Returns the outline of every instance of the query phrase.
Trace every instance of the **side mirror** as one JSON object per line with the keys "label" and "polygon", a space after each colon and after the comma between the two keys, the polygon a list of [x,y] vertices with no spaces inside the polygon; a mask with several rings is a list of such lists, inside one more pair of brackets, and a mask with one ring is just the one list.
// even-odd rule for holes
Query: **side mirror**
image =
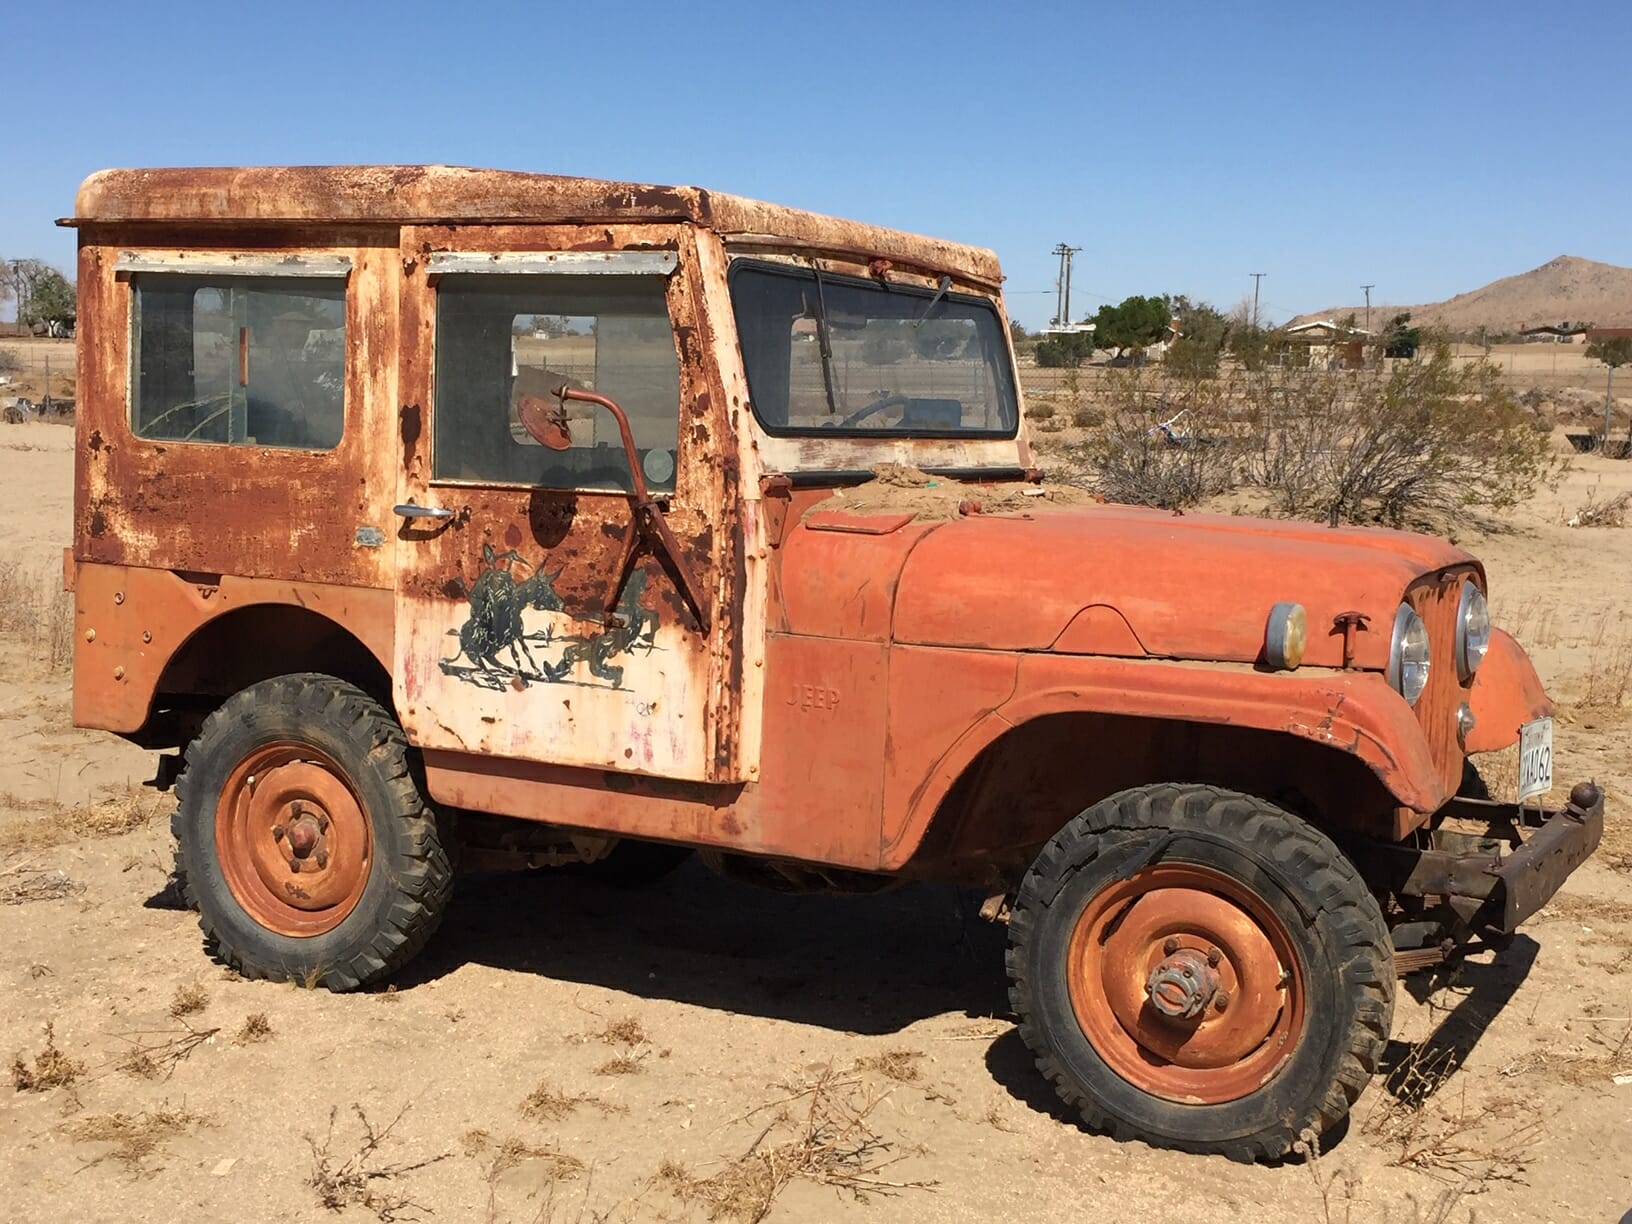
{"label": "side mirror", "polygon": [[517,417],[529,435],[543,446],[556,451],[564,451],[573,444],[564,401],[547,399],[539,396],[523,395],[517,400]]}

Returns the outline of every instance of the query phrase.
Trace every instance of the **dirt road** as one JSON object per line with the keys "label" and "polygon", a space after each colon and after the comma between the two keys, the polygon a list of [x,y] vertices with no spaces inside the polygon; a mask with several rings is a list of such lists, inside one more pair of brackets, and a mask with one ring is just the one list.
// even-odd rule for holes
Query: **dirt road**
{"label": "dirt road", "polygon": [[57,425],[0,426],[9,525],[0,555],[0,1001],[0,1055],[19,1055],[13,1078],[39,1090],[0,1090],[0,1215],[10,1220],[311,1220],[345,1218],[535,1221],[765,1219],[770,1221],[1317,1220],[1620,1220],[1632,1205],[1632,1086],[1612,1077],[1632,1071],[1632,692],[1623,691],[1632,663],[1632,529],[1579,530],[1563,525],[1591,488],[1632,487],[1632,465],[1591,459],[1499,533],[1462,540],[1488,562],[1498,617],[1525,637],[1561,701],[1557,777],[1606,782],[1613,822],[1603,850],[1496,963],[1470,963],[1451,987],[1401,993],[1389,1081],[1377,1081],[1324,1155],[1267,1168],[1182,1156],[1086,1134],[1054,1105],[1007,1017],[1000,930],[980,922],[967,895],[918,887],[875,898],[794,898],[753,891],[691,866],[650,892],[619,893],[564,873],[468,878],[430,949],[389,992],[347,996],[237,980],[205,959],[195,921],[166,891],[168,797],[130,786],[150,773],[150,755],[70,726],[61,629],[49,609],[71,515],[71,433]]}

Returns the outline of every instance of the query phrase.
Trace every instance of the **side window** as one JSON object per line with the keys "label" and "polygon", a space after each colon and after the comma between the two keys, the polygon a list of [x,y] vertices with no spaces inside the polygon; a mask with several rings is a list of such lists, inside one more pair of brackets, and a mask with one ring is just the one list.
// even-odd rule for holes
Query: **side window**
{"label": "side window", "polygon": [[662,277],[650,275],[533,275],[484,273],[443,275],[437,290],[436,361],[432,478],[561,488],[633,490],[615,421],[605,410],[578,402],[567,405],[573,444],[563,452],[536,443],[521,426],[516,407],[523,396],[549,397],[565,384],[606,394],[626,410],[647,484],[655,490],[673,490],[679,413],[679,368]]}
{"label": "side window", "polygon": [[132,432],[145,439],[321,450],[337,446],[344,426],[345,282],[332,279],[140,273],[133,277],[133,330],[130,408]]}

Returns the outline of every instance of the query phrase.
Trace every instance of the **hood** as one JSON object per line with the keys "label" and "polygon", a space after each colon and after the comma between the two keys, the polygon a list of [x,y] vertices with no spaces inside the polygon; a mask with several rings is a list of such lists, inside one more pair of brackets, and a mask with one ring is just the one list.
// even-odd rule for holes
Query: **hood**
{"label": "hood", "polygon": [[1166,512],[1124,506],[1091,506],[1025,516],[973,515],[928,527],[906,557],[896,590],[891,636],[902,643],[1012,650],[1139,655],[1210,661],[1254,662],[1261,656],[1269,611],[1277,601],[1299,601],[1308,612],[1307,665],[1342,665],[1342,634],[1333,630],[1335,617],[1352,609],[1369,617],[1369,629],[1356,636],[1355,664],[1366,669],[1386,667],[1392,620],[1405,592],[1415,582],[1450,567],[1467,567],[1483,578],[1476,559],[1438,538],[1372,528],[1332,528],[1244,517]]}

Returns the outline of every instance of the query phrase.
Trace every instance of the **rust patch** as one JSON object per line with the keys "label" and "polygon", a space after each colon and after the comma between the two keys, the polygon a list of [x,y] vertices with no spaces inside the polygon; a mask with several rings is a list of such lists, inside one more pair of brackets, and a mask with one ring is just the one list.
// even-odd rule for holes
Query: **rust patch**
{"label": "rust patch", "polygon": [[106,534],[107,528],[107,520],[105,515],[102,511],[98,510],[91,513],[88,526],[88,534],[93,537],[100,538]]}
{"label": "rust patch", "polygon": [[91,451],[96,452],[100,452],[104,443],[99,430],[93,430],[88,440],[88,446]]}

